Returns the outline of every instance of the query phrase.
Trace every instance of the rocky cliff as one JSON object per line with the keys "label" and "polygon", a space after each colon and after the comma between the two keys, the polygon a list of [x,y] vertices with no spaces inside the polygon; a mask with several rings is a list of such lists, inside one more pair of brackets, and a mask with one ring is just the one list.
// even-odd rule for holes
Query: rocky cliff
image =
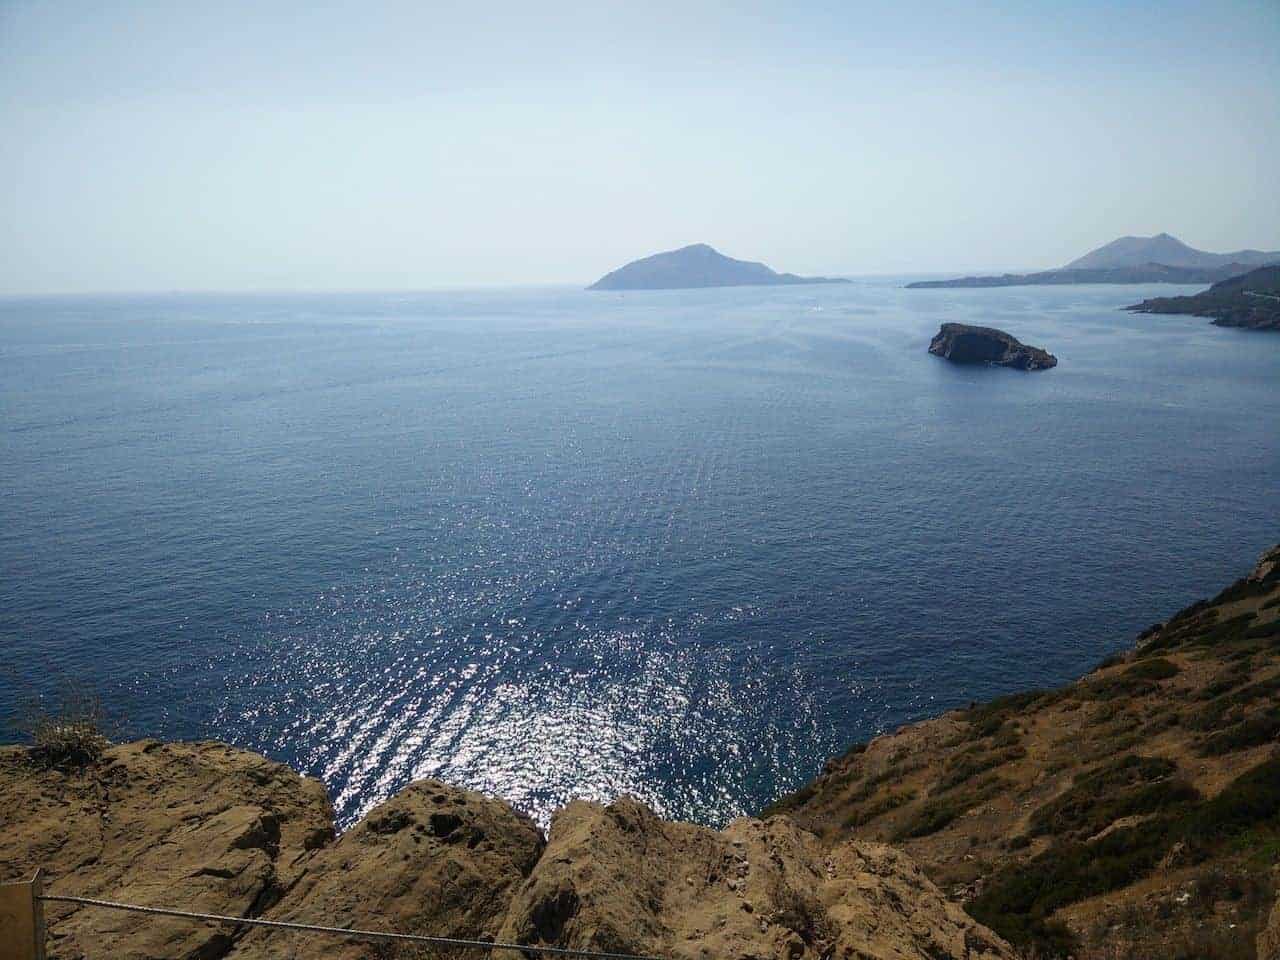
{"label": "rocky cliff", "polygon": [[[0,750],[0,863],[9,880],[44,867],[47,892],[244,917],[684,958],[864,958],[868,960],[1013,960],[1009,946],[944,897],[909,856],[878,843],[853,841],[827,846],[785,817],[735,820],[724,832],[664,820],[626,797],[608,806],[577,801],[556,814],[546,841],[533,823],[502,802],[430,780],[410,785],[337,839],[322,785],[256,755],[214,743],[160,743],[152,741],[113,746],[96,761],[65,770],[38,765],[24,747]],[[322,957],[346,959],[436,955],[408,948],[301,933],[227,927],[54,903],[47,909],[50,958],[249,960]],[[473,949],[452,951],[449,956],[483,956]]]}

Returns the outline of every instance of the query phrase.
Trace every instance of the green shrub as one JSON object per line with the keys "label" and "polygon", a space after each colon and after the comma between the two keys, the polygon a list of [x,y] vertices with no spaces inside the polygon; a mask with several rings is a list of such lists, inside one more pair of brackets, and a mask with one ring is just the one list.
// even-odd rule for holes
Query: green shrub
{"label": "green shrub", "polygon": [[943,777],[939,780],[936,790],[940,792],[953,789],[979,775],[1000,766],[1025,757],[1027,753],[1026,749],[1018,744],[986,752],[972,748],[954,757],[948,762]]}
{"label": "green shrub", "polygon": [[854,810],[845,818],[843,825],[850,829],[862,826],[871,821],[908,803],[915,798],[916,794],[913,790],[898,792],[890,792],[878,800]]}
{"label": "green shrub", "polygon": [[1124,696],[1138,696],[1155,691],[1159,682],[1177,675],[1180,671],[1176,665],[1167,659],[1156,658],[1141,660],[1121,673],[1114,676],[1092,681],[1081,685],[1080,696],[1086,699],[1109,700]]}
{"label": "green shrub", "polygon": [[974,785],[971,790],[961,793],[948,793],[942,796],[931,796],[895,834],[896,841],[930,835],[943,829],[965,813],[1010,786],[1009,782],[997,776],[991,776]]}
{"label": "green shrub", "polygon": [[[1061,841],[1025,863],[1012,865],[999,872],[967,908],[974,917],[1019,946],[1050,950],[1051,957],[1065,955],[1046,935],[1048,916],[1061,907],[1126,886],[1150,874],[1173,845],[1181,840],[1195,859],[1203,859],[1222,849],[1280,830],[1280,758],[1274,758],[1245,771],[1215,797],[1176,811],[1168,811],[1140,824],[1115,830],[1091,842]],[[1109,771],[1108,777],[1118,776],[1120,771]]]}
{"label": "green shrub", "polygon": [[1037,689],[998,697],[984,704],[972,706],[966,711],[965,719],[973,726],[973,732],[979,738],[993,735],[1003,726],[1006,721],[1026,713],[1034,707],[1043,707],[1051,704],[1064,696],[1064,691]]}
{"label": "green shrub", "polygon": [[1197,753],[1203,757],[1219,756],[1272,742],[1280,735],[1280,710],[1272,709],[1248,718],[1206,738],[1197,746]]}
{"label": "green shrub", "polygon": [[1280,756],[1256,765],[1235,779],[1215,797],[1199,805],[1186,818],[1182,825],[1184,838],[1189,845],[1202,852],[1207,852],[1217,845],[1259,825],[1274,827],[1280,826]]}
{"label": "green shrub", "polygon": [[1255,618],[1253,613],[1243,613],[1215,625],[1203,633],[1195,642],[1207,646],[1220,646],[1238,642],[1247,638],[1248,625]]}
{"label": "green shrub", "polygon": [[1219,605],[1269,593],[1273,585],[1266,582],[1253,580],[1247,577],[1242,578],[1223,590],[1210,602],[1214,605]]}
{"label": "green shrub", "polygon": [[1071,788],[1034,811],[1030,819],[1029,830],[1032,836],[1047,834],[1064,837],[1072,836],[1087,837],[1095,834],[1122,817],[1153,813],[1186,806],[1199,800],[1198,794],[1185,782],[1172,778],[1177,769],[1176,763],[1163,758],[1129,755],[1077,776]]}
{"label": "green shrub", "polygon": [[1245,635],[1245,639],[1269,639],[1280,636],[1280,620],[1275,620],[1252,627],[1246,630]]}

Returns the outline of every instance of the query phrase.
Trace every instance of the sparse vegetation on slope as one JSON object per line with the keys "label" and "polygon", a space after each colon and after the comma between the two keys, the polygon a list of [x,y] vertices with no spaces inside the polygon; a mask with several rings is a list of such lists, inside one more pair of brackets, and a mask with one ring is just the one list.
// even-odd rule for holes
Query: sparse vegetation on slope
{"label": "sparse vegetation on slope", "polygon": [[[899,842],[977,918],[1037,957],[1073,956],[1085,960],[1125,956],[1252,956],[1252,935],[1273,899],[1271,868],[1280,856],[1280,558],[1280,547],[1266,555],[1254,573],[1141,633],[1134,650],[1108,658],[1083,679],[1058,689],[1016,693],[904,728],[831,762],[818,779],[776,806],[832,843],[848,835]],[[1217,952],[1194,954],[1209,941]],[[1217,895],[1210,890],[1213,877],[1223,882]]]}

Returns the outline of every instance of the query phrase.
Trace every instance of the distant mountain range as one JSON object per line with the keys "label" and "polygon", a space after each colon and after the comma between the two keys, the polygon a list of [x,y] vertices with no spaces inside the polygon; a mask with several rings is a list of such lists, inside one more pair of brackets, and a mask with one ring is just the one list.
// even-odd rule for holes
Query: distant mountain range
{"label": "distant mountain range", "polygon": [[607,274],[586,289],[593,290],[644,290],[677,289],[753,285],[787,285],[849,282],[839,278],[803,277],[788,273],[778,273],[762,263],[738,260],[725,256],[706,244],[700,243],[646,257],[629,263]]}
{"label": "distant mountain range", "polygon": [[1241,250],[1229,253],[1217,254],[1192,248],[1166,232],[1152,237],[1122,237],[1094,250],[1065,266],[1065,270],[1108,269],[1134,267],[1157,264],[1173,267],[1212,268],[1238,264],[1254,267],[1280,262],[1280,251]]}
{"label": "distant mountain range", "polygon": [[1099,283],[1215,283],[1244,273],[1256,267],[1280,262],[1280,251],[1244,250],[1220,254],[1197,250],[1166,233],[1150,237],[1122,237],[1094,250],[1058,269],[1022,275],[974,276],[945,280],[915,282],[907,286],[913,288],[995,287],[1000,286]]}

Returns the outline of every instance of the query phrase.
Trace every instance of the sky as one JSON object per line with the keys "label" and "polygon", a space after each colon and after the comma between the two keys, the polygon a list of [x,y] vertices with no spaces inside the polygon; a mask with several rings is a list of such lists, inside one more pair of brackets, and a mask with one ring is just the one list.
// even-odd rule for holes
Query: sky
{"label": "sky", "polygon": [[207,290],[417,289],[590,281],[628,260],[697,241],[789,272],[851,275],[1056,267],[1120,235],[1168,232],[1203,250],[1280,249],[1280,0],[944,3],[661,3],[217,2],[0,2],[0,293]]}

